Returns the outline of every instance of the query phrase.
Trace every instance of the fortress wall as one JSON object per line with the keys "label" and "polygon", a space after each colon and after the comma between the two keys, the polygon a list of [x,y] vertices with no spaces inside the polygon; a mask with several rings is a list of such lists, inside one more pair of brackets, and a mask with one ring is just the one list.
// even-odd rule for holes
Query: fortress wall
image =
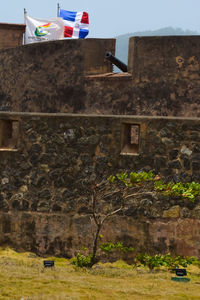
{"label": "fortress wall", "polygon": [[112,71],[112,65],[108,62],[106,62],[104,57],[106,51],[115,52],[115,39],[88,39],[86,40],[68,40],[49,42],[27,45],[15,48],[2,50],[0,52],[0,111],[6,111],[57,112],[75,112],[83,110],[86,105],[86,93],[84,85],[85,79],[84,75],[104,73]]}
{"label": "fortress wall", "polygon": [[[165,36],[161,37],[131,37],[129,43],[129,51],[128,72],[132,75],[132,79],[125,76],[117,76],[100,78],[95,76],[87,83],[87,95],[89,106],[93,105],[94,110],[106,113],[116,114],[137,115],[177,116],[196,117],[200,116],[199,110],[200,100],[200,61],[199,57],[200,41],[200,36]],[[100,93],[100,102],[95,101]]]}
{"label": "fortress wall", "polygon": [[191,88],[198,85],[200,80],[199,73],[200,69],[199,65],[200,61],[199,55],[200,43],[200,36],[157,36],[152,37],[131,37],[129,41],[129,60],[128,65],[130,74],[131,72],[136,83],[141,82],[152,82],[150,83],[162,82],[174,84],[178,81],[187,81]]}
{"label": "fortress wall", "polygon": [[[106,116],[63,114],[0,113],[0,184],[1,188],[0,197],[0,245],[12,245],[15,249],[34,251],[40,254],[49,254],[70,256],[83,246],[88,246],[91,241],[90,209],[91,189],[95,180],[100,180],[124,170],[136,171],[141,170],[152,170],[163,175],[169,179],[190,181],[199,180],[200,154],[200,119],[195,119],[122,116]],[[119,214],[109,220],[109,226],[103,228],[102,234],[106,240],[119,241],[135,247],[136,251],[159,252],[168,252],[200,256],[199,224],[200,220],[200,203],[198,198],[194,203],[186,200],[151,193],[147,194],[130,198],[123,215]],[[105,206],[108,201],[104,199]],[[133,131],[130,137],[130,129]]]}
{"label": "fortress wall", "polygon": [[0,49],[11,48],[18,46],[21,46],[23,42],[23,35],[25,31],[25,24],[20,24],[4,23],[0,23]]}
{"label": "fortress wall", "polygon": [[145,115],[199,117],[200,96],[200,77],[199,56],[200,36],[173,36],[169,37],[134,37],[130,39],[128,73],[112,74],[112,65],[104,59],[107,51],[115,52],[115,39],[94,39],[57,41],[30,45],[0,51],[0,111],[55,112],[105,114]]}
{"label": "fortress wall", "polygon": [[[86,39],[80,42],[82,43],[81,47],[82,47],[81,51],[83,52],[84,58],[84,74],[87,75],[94,75],[107,73],[112,72],[113,69],[111,64],[105,59],[105,56],[106,52],[112,52],[113,55],[115,55],[115,46],[116,40],[114,39],[98,39],[92,38],[94,39]],[[78,71],[78,66],[76,66],[77,68],[77,73]]]}

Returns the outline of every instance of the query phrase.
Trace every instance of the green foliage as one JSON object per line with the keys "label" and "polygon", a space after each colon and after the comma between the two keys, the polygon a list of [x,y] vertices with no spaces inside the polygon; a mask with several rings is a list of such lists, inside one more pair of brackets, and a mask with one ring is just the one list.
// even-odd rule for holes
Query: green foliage
{"label": "green foliage", "polygon": [[145,254],[140,254],[135,257],[134,262],[136,266],[140,266],[141,265],[146,266],[151,270],[152,270],[157,267],[159,267],[163,265],[163,262],[162,255],[156,255],[152,256]]}
{"label": "green foliage", "polygon": [[[164,267],[170,270],[181,267],[185,268],[189,265],[196,265],[200,268],[200,261],[196,257],[192,256],[193,257],[185,256],[187,257],[181,256],[173,256],[169,253],[164,255],[158,254],[154,255],[150,255],[143,253],[135,256],[134,260],[134,264],[137,268],[141,266],[148,267],[151,271],[157,268]],[[97,257],[93,258],[92,254],[88,255],[84,255],[79,252],[76,257],[72,261],[73,265],[82,268],[90,268],[98,262]],[[125,253],[134,251],[134,248],[124,246],[123,243],[117,242],[116,244],[108,242],[109,243],[103,243],[99,246],[101,250],[106,253],[113,253],[114,251],[118,251],[122,253]]]}
{"label": "green foliage", "polygon": [[151,270],[155,269],[153,268],[158,268],[162,266],[167,267],[165,268],[172,269],[179,268],[180,266],[185,268],[189,265],[193,264],[197,264],[199,263],[198,259],[194,257],[190,257],[176,256],[174,257],[170,255],[170,253],[169,253],[165,255],[156,254],[156,255],[138,254],[134,259],[134,264],[137,266],[142,266],[140,265],[146,266]]}
{"label": "green foliage", "polygon": [[150,172],[141,172],[135,173],[137,172],[131,172],[129,176],[130,180],[130,181],[132,184],[142,182],[151,181],[153,180],[155,176],[152,171],[148,171]]}
{"label": "green foliage", "polygon": [[123,253],[131,252],[135,250],[134,249],[133,247],[127,247],[122,244],[124,243],[118,242],[116,244],[109,242],[106,243],[103,243],[100,245],[100,249],[103,251],[107,253],[111,253],[115,251],[119,251]]}
{"label": "green foliage", "polygon": [[[73,257],[72,264],[76,266],[76,267],[85,268],[90,268],[99,261],[98,260],[98,259],[91,254],[87,255],[86,255],[79,253],[78,253],[74,259]],[[116,244],[109,242],[107,243],[103,243],[99,246],[102,251],[106,253],[113,253],[114,251],[118,251],[122,253],[125,253],[130,252],[134,250],[134,248],[124,246],[123,243],[117,242]],[[82,247],[81,251],[86,251],[87,249],[88,248]]]}
{"label": "green foliage", "polygon": [[155,181],[154,184],[154,189],[159,192],[163,192],[165,195],[174,196],[180,196],[184,198],[187,198],[194,203],[195,197],[200,195],[200,184],[198,183],[193,182],[189,183],[181,183],[183,182],[174,183],[170,182],[166,184],[164,184],[162,180],[158,181]]}
{"label": "green foliage", "polygon": [[116,175],[117,176],[111,175],[107,180],[111,183],[115,183],[113,182],[117,181],[125,185],[125,187],[142,186],[145,182],[152,181],[154,182],[154,186],[152,189],[158,192],[160,192],[164,194],[164,195],[181,197],[186,198],[193,202],[194,202],[195,198],[200,195],[200,183],[193,182],[189,183],[184,183],[180,182],[174,183],[172,182],[164,183],[163,180],[160,180],[160,176],[156,175],[151,171],[147,172],[132,172],[128,173],[126,172],[122,172]]}
{"label": "green foliage", "polygon": [[92,254],[88,255],[89,256],[85,255],[84,255],[80,253],[78,253],[76,257],[72,260],[73,265],[75,265],[75,266],[83,268],[83,267],[87,268],[91,268],[96,262],[96,259],[95,262],[92,256]]}
{"label": "green foliage", "polygon": [[113,183],[115,179],[115,176],[114,175],[110,175],[108,178],[108,181],[111,183]]}
{"label": "green foliage", "polygon": [[135,184],[139,184],[144,182],[151,181],[153,180],[155,176],[152,171],[148,171],[150,172],[132,172],[129,174],[126,172],[122,172],[116,175],[117,176],[111,175],[108,179],[108,180],[111,184],[112,183],[116,180],[117,180],[122,183],[127,187],[131,187]]}

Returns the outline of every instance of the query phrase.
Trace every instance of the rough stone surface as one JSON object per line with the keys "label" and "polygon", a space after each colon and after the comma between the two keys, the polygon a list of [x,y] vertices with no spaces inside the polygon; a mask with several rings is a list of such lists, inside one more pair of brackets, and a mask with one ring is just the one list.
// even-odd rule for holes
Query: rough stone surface
{"label": "rough stone surface", "polygon": [[[33,251],[42,255],[61,255],[69,257],[75,254],[83,246],[91,246],[91,190],[94,183],[125,170],[130,171],[152,170],[157,174],[175,182],[200,181],[200,146],[199,135],[200,125],[199,116],[199,86],[200,82],[199,61],[200,36],[189,37],[135,37],[130,39],[128,73],[113,74],[111,64],[105,60],[105,51],[115,52],[115,40],[96,39],[57,41],[30,45],[0,51],[0,111],[46,112],[50,114],[8,113],[0,113],[0,189],[0,245],[9,245],[19,250]],[[200,239],[199,235],[200,217],[200,198],[193,203],[186,199],[180,199],[150,192],[129,198],[123,213],[119,213],[108,220],[108,225],[103,227],[102,233],[106,241],[120,241],[140,252],[159,253],[169,252],[176,254],[200,256]],[[128,135],[125,129],[131,125],[138,125],[139,131],[137,148],[132,141],[126,145]],[[111,204],[118,209],[121,199],[119,195],[112,199],[106,197],[102,201],[102,209],[106,210]],[[13,135],[8,135],[2,124],[7,124],[7,130],[13,130]],[[155,117],[148,116],[183,116],[183,118]],[[16,121],[19,125],[17,136],[15,126],[9,126]],[[15,142],[11,147],[10,140],[15,136]],[[134,117],[126,115],[147,115]],[[116,115],[104,116],[109,113]]]}
{"label": "rough stone surface", "polygon": [[180,207],[181,206],[178,205],[174,206],[167,210],[164,210],[163,215],[164,218],[179,218],[180,214]]}
{"label": "rough stone surface", "polygon": [[[20,129],[17,149],[0,149],[1,158],[0,163],[0,244],[12,246],[20,250],[34,251],[43,255],[49,254],[56,255],[72,256],[82,246],[89,246],[91,242],[91,225],[90,221],[91,207],[91,190],[94,183],[106,178],[111,175],[126,170],[130,171],[151,170],[158,174],[166,176],[169,180],[180,181],[191,181],[199,178],[199,171],[200,141],[191,139],[191,132],[200,125],[199,119],[116,116],[96,116],[68,114],[44,114],[10,113],[0,113],[0,119],[9,120],[18,120]],[[200,240],[197,233],[200,222],[200,199],[196,199],[194,203],[175,197],[170,197],[154,192],[145,192],[140,195],[130,197],[127,201],[124,212],[111,218],[108,226],[104,226],[102,233],[106,240],[121,241],[133,247],[138,251],[155,253],[168,251],[175,253],[189,255],[199,255],[200,249]],[[121,142],[123,135],[123,123],[136,124],[140,125],[139,146],[138,153],[131,155],[121,155]],[[190,155],[183,154],[181,150],[185,144],[189,150],[195,146],[195,153]],[[118,208],[120,203],[120,196],[112,199],[114,207]],[[111,199],[107,197],[101,202],[105,209]],[[166,146],[163,142],[163,137],[171,140],[170,146]]]}
{"label": "rough stone surface", "polygon": [[[167,36],[163,37],[131,37],[129,45],[128,73],[112,74],[112,64],[105,59],[105,54],[108,50],[115,54],[115,39],[92,39],[56,41],[22,46],[7,50],[1,50],[0,61],[1,68],[0,77],[0,110],[8,111],[47,112],[87,113],[104,114],[146,115],[199,117],[199,86],[200,82],[199,61],[200,36]],[[164,127],[161,132],[161,136],[167,146],[170,142],[168,128]],[[194,126],[190,137],[198,139],[198,129]],[[29,138],[34,139],[34,131]]]}
{"label": "rough stone surface", "polygon": [[25,31],[25,24],[20,24],[4,23],[0,23],[0,49],[11,48],[18,46],[21,46],[23,42],[23,35]]}
{"label": "rough stone surface", "polygon": [[[115,52],[115,39],[88,39],[86,40],[66,40],[31,44],[9,49],[0,49],[0,111],[17,111],[40,112],[65,112],[74,113],[85,110],[87,100],[85,85],[85,75],[108,73],[112,71],[112,65],[105,60],[105,51]],[[32,132],[31,139],[34,139],[34,132]]]}

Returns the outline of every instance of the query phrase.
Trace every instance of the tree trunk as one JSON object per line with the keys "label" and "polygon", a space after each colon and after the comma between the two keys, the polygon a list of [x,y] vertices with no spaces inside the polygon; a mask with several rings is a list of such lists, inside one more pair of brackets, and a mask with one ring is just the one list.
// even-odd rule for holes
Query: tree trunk
{"label": "tree trunk", "polygon": [[96,262],[96,256],[98,241],[99,235],[101,228],[102,224],[97,224],[97,229],[93,245],[93,249],[91,261],[91,266],[95,264]]}

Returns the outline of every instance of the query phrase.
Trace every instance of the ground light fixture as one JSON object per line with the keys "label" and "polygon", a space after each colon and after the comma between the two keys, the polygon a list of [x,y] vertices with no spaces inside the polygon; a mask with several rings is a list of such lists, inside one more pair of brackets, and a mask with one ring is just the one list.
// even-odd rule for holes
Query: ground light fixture
{"label": "ground light fixture", "polygon": [[184,276],[187,276],[187,272],[186,269],[181,269],[177,268],[172,270],[176,273],[176,277],[171,277],[171,280],[179,282],[189,282],[190,280],[190,278]]}
{"label": "ground light fixture", "polygon": [[43,263],[45,268],[50,268],[54,267],[54,261],[52,260],[44,260]]}

